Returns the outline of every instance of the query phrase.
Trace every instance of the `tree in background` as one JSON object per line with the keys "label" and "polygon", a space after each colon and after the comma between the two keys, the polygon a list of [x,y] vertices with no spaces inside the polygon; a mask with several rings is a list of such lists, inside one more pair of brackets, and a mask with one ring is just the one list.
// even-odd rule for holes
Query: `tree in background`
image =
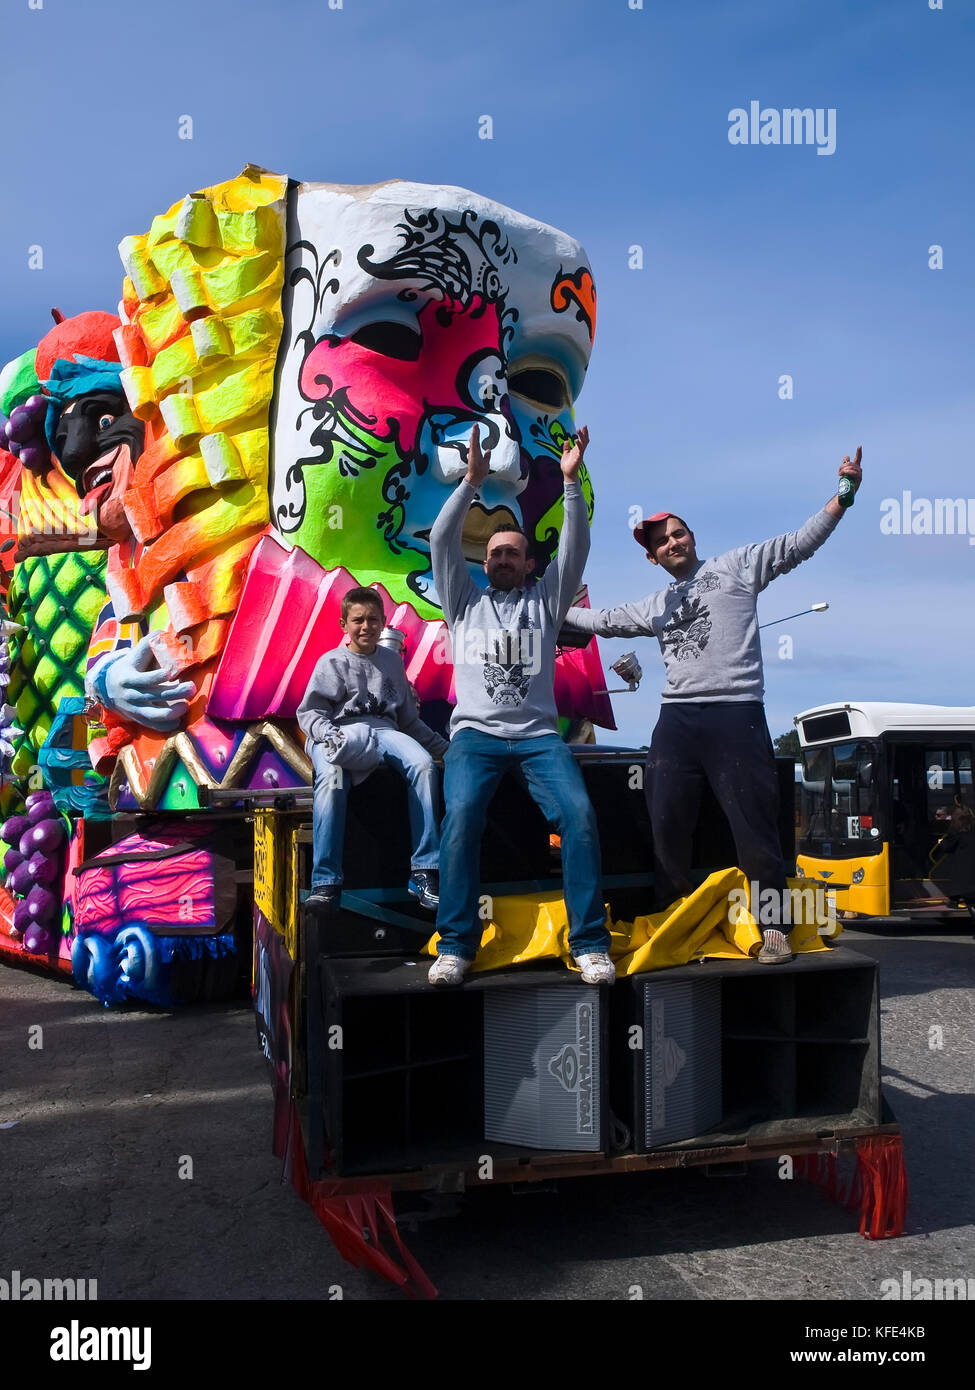
{"label": "tree in background", "polygon": [[794,729],[773,739],[775,755],[781,757],[791,757],[797,762],[800,758],[801,749],[798,732]]}

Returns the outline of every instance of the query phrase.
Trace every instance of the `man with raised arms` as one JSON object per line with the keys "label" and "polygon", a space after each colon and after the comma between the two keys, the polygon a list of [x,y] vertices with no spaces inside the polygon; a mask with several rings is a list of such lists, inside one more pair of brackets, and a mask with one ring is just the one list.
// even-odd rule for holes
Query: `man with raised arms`
{"label": "man with raised arms", "polygon": [[577,475],[589,440],[586,428],[562,444],[564,519],[557,554],[540,580],[532,581],[534,562],[525,533],[505,526],[488,539],[485,562],[486,590],[472,580],[461,544],[466,516],[490,470],[490,452],[482,454],[477,427],[470,438],[467,473],[442,508],[430,536],[434,581],[451,637],[454,658],[456,705],[451,721],[451,742],[444,759],[445,816],[441,839],[438,957],[428,973],[432,984],[459,984],[475,958],[483,925],[478,915],[480,847],[488,805],[505,772],[515,771],[561,838],[570,949],[586,984],[611,983],[614,979],[601,883],[599,842],[595,816],[577,765],[558,732],[554,692],[555,640],[580,583],[589,548],[588,516]]}
{"label": "man with raised arms", "polygon": [[[571,631],[609,637],[656,636],[666,666],[666,682],[648,756],[645,789],[652,824],[656,907],[661,910],[693,890],[691,875],[692,844],[704,782],[709,783],[730,824],[741,870],[760,893],[771,888],[776,902],[784,905],[787,886],[777,824],[778,795],[774,753],[764,714],[764,684],[756,600],[770,582],[812,556],[835,529],[861,480],[861,448],[842,460],[839,492],[797,530],[702,561],[696,554],[694,534],[680,516],[661,511],[640,522],[633,533],[650,563],[667,571],[671,584],[640,600],[607,610],[571,608],[565,624]],[[778,926],[763,931],[762,964],[791,961],[785,912],[778,912]]]}

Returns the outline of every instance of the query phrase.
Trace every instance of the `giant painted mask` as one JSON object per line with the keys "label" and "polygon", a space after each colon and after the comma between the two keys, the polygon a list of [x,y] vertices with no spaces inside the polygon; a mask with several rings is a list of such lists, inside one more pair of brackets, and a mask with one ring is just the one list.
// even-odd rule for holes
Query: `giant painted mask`
{"label": "giant painted mask", "polygon": [[[572,237],[465,190],[394,181],[369,188],[303,184],[290,197],[285,285],[285,323],[272,449],[271,521],[281,536],[326,566],[342,560],[429,616],[438,605],[432,588],[428,536],[447,494],[466,471],[466,446],[474,426],[492,455],[491,472],[464,530],[465,550],[478,583],[486,540],[499,524],[516,524],[528,533],[539,572],[555,553],[562,516],[561,440],[572,427],[572,405],[581,388],[591,351],[595,306],[592,278],[584,251]],[[582,481],[591,510],[592,494],[587,476]]]}
{"label": "giant painted mask", "polygon": [[[250,165],[238,178],[186,197],[119,247],[127,274],[115,330],[128,413],[116,417],[101,377],[66,383],[57,440],[64,488],[97,508],[108,598],[89,641],[86,690],[105,715],[89,746],[95,769],[113,777],[113,798],[174,810],[196,805],[196,786],[284,785],[311,772],[290,724],[319,654],[339,642],[340,595],[355,582],[378,586],[389,619],[407,631],[407,670],[423,702],[450,700],[450,670],[430,568],[429,529],[466,466],[470,432],[479,430],[492,469],[468,518],[464,537],[473,576],[482,585],[484,542],[500,524],[525,529],[540,573],[555,554],[562,521],[561,451],[591,352],[595,291],[582,247],[566,235],[464,190],[396,181],[368,188],[296,183]],[[589,719],[613,727],[597,657],[592,653],[556,663],[556,701],[568,725]],[[120,422],[146,432],[144,449],[119,436]],[[266,744],[277,761],[263,765]]]}
{"label": "giant painted mask", "polygon": [[[188,194],[119,247],[125,269],[119,317],[96,310],[57,324],[37,347],[0,372],[0,405],[9,410],[19,455],[0,450],[0,511],[11,513],[0,549],[0,572],[14,569],[7,596],[9,652],[0,644],[0,800],[7,845],[0,876],[0,947],[72,963],[76,978],[102,998],[174,998],[168,963],[206,958],[234,969],[234,944],[208,862],[167,858],[169,891],[154,853],[82,891],[73,869],[88,853],[85,827],[113,811],[196,812],[211,799],[308,783],[313,769],[293,719],[319,654],[340,642],[341,596],[357,582],[377,587],[387,620],[406,634],[406,671],[425,707],[443,718],[452,696],[449,645],[431,580],[428,534],[447,496],[465,472],[472,429],[491,452],[492,470],[470,512],[464,538],[472,574],[482,585],[484,542],[500,524],[524,528],[540,573],[555,554],[562,521],[561,448],[590,357],[595,307],[591,274],[578,242],[466,190],[393,182],[366,188],[301,184],[249,165],[236,179]],[[613,721],[598,657],[592,647],[557,659],[554,692],[565,734]]]}

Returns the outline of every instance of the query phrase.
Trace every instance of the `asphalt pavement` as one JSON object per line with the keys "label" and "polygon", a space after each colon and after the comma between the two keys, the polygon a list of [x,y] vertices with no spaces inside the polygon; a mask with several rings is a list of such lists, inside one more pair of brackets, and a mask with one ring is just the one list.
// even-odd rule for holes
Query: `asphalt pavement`
{"label": "asphalt pavement", "polygon": [[[312,1212],[281,1179],[280,1163],[271,1155],[271,1094],[248,1002],[178,1010],[103,1007],[68,981],[0,965],[0,1183],[6,1197],[0,1212],[0,1277],[96,1279],[98,1299],[401,1299],[395,1288],[344,1263]],[[975,1188],[970,1171],[975,1144],[975,945],[967,925],[936,936],[891,927],[847,931],[842,943],[880,961],[884,1090],[903,1131],[910,1195],[907,1230],[899,1239],[870,1242],[859,1236],[856,1217],[804,1180],[782,1180],[774,1163],[750,1165],[744,1176],[709,1177],[695,1169],[563,1182],[557,1191],[480,1190],[455,1202],[453,1212],[406,1229],[407,1242],[445,1299],[600,1300],[879,1299],[886,1279],[966,1279],[975,1298]]]}

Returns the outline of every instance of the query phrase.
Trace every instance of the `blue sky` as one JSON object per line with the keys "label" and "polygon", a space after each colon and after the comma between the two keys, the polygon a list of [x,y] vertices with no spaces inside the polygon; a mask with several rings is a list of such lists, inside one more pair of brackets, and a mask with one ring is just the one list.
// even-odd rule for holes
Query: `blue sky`
{"label": "blue sky", "polygon": [[[762,595],[763,622],[827,599],[831,610],[771,628],[765,648],[769,726],[779,734],[799,709],[838,698],[974,703],[971,622],[975,552],[966,535],[882,535],[880,502],[910,489],[914,497],[974,497],[970,142],[975,131],[975,16],[961,0],[932,11],[927,0],[757,0],[733,3],[608,0],[341,0],[175,0],[152,8],[124,0],[5,1],[0,14],[4,75],[4,199],[0,233],[4,293],[0,361],[36,342],[55,303],[68,313],[117,304],[122,276],[115,245],[189,190],[231,177],[250,161],[298,178],[364,184],[392,177],[466,186],[566,230],[583,241],[593,264],[600,304],[594,356],[576,416],[591,428],[590,464],[598,494],[588,584],[599,607],[639,596],[660,583],[626,532],[629,507],[675,509],[691,521],[703,556],[796,527],[829,496],[842,455],[863,444],[865,483],[853,510],[821,553]],[[755,100],[763,107],[836,108],[836,153],[821,157],[813,146],[731,146],[728,113]],[[615,702],[623,737],[641,744],[655,717],[663,671],[655,644],[638,644],[646,675],[641,691]],[[44,246],[44,270],[27,270],[27,246]],[[494,140],[478,139],[478,117],[493,116]],[[929,269],[928,246],[942,245],[944,269]],[[193,116],[193,140],[178,139],[179,116]],[[795,398],[779,400],[778,380],[791,374]],[[779,636],[793,637],[792,659],[779,659]],[[633,643],[603,643],[607,663]],[[632,245],[642,247],[643,269],[627,267]]]}

